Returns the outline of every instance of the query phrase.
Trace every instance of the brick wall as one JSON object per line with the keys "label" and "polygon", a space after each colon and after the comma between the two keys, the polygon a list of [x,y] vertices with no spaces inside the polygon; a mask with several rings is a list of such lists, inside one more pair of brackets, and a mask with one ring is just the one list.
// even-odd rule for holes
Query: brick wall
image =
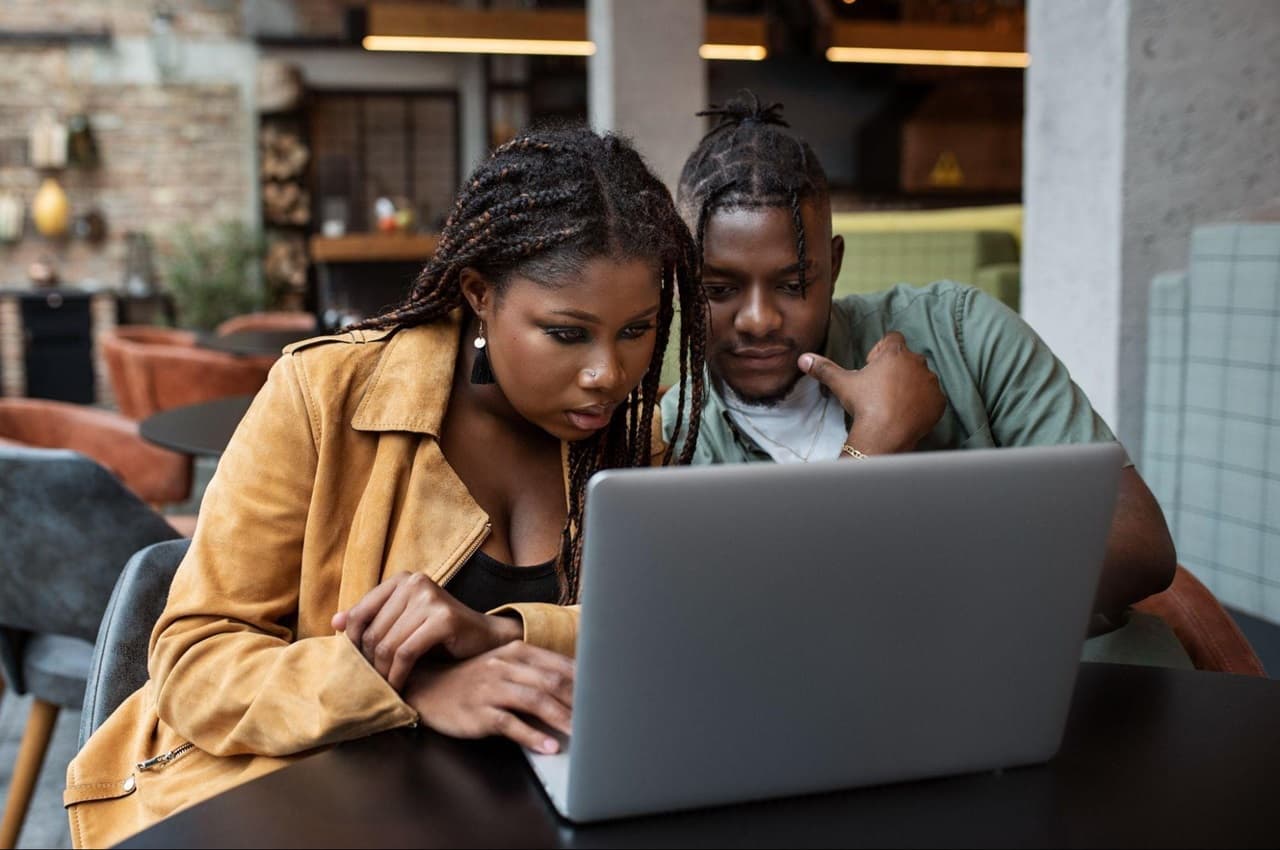
{"label": "brick wall", "polygon": [[[151,27],[152,3],[135,0],[6,0],[0,4],[0,30],[52,32],[110,30],[113,42],[110,47],[76,45],[4,45],[0,51],[0,192],[18,196],[28,212],[22,240],[0,246],[0,288],[29,288],[28,268],[36,259],[49,258],[64,284],[75,286],[91,281],[106,287],[118,287],[123,281],[126,231],[144,231],[161,244],[176,225],[245,218],[254,178],[250,173],[253,116],[246,108],[235,80],[144,84],[120,70],[127,44],[144,44]],[[71,237],[52,241],[37,234],[30,220],[30,205],[43,175],[28,165],[27,137],[34,120],[46,109],[64,121],[77,112],[88,113],[101,160],[96,170],[68,168],[56,173],[70,203],[73,218],[97,209],[106,220],[107,237],[99,244]],[[241,0],[168,0],[180,45],[241,39]],[[11,338],[0,341],[0,370],[6,395],[17,391],[21,374],[19,345]],[[95,311],[95,325],[102,329],[110,311],[105,306]]]}
{"label": "brick wall", "polygon": [[[75,89],[88,111],[102,162],[96,170],[67,168],[58,176],[75,216],[97,208],[105,217],[108,236],[101,245],[75,239],[49,240],[38,235],[29,221],[22,241],[0,248],[0,285],[21,286],[27,283],[27,268],[37,257],[50,256],[64,281],[77,282],[90,278],[113,287],[122,280],[126,231],[141,230],[161,239],[174,225],[243,217],[247,202],[248,182],[244,149],[247,115],[235,85],[167,85],[163,86],[95,85]],[[40,57],[6,55],[0,65],[0,89],[15,92],[0,105],[0,138],[12,139],[7,149],[17,147],[39,105],[69,100],[59,92],[38,91],[38,86],[12,79],[10,69],[34,64],[58,67],[58,57],[46,50]],[[25,165],[25,156],[21,163],[0,162],[0,190],[14,192],[29,206],[42,176]]]}
{"label": "brick wall", "polygon": [[[0,5],[0,29],[17,31],[111,30],[116,37],[145,36],[150,30],[154,3],[143,0],[5,0]],[[166,0],[166,6],[175,13],[174,28],[184,37],[233,37],[240,34],[242,16],[241,7],[244,0]]]}

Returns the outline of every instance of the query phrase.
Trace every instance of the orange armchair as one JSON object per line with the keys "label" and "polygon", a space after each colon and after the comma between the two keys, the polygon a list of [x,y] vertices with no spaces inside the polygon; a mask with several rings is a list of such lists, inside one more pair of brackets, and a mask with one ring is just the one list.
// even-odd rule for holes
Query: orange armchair
{"label": "orange armchair", "polygon": [[1135,610],[1160,617],[1173,631],[1189,655],[1196,669],[1263,677],[1267,675],[1255,652],[1235,622],[1209,590],[1190,572],[1179,564],[1173,582],[1169,588],[1134,605]]}
{"label": "orange armchair", "polygon": [[110,381],[121,413],[137,422],[155,413],[173,408],[229,396],[254,394],[261,388],[275,359],[239,357],[194,346],[194,336],[186,332],[167,332],[187,335],[193,342],[184,345],[181,337],[159,338],[153,332],[164,329],[124,327],[100,335],[100,342]]}
{"label": "orange armchair", "polygon": [[252,330],[259,331],[296,331],[305,332],[314,331],[318,334],[316,317],[312,314],[296,311],[265,311],[235,316],[226,320],[217,326],[214,333],[219,336],[224,336],[235,332]]}
{"label": "orange armchair", "polygon": [[56,401],[12,398],[0,400],[0,440],[41,448],[65,448],[80,452],[104,466],[141,500],[155,505],[185,501],[190,497],[192,478],[192,461],[190,457],[155,446],[139,436],[137,423],[111,411]]}

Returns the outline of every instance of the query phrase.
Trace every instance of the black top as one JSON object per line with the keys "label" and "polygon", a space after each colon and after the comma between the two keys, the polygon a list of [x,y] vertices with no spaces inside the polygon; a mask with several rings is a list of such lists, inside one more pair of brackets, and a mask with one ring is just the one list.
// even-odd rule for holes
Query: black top
{"label": "black top", "polygon": [[524,567],[514,566],[500,562],[481,551],[476,551],[448,583],[447,589],[451,595],[474,610],[484,612],[508,603],[531,602],[556,603],[560,594],[553,560],[540,565]]}

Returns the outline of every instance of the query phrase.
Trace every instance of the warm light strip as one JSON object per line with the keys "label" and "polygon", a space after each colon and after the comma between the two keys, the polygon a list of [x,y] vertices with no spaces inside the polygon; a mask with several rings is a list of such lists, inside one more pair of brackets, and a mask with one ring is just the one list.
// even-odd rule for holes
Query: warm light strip
{"label": "warm light strip", "polygon": [[699,57],[705,60],[734,60],[757,61],[765,59],[768,54],[767,49],[761,45],[729,44],[709,44],[699,46]]}
{"label": "warm light strip", "polygon": [[987,51],[841,47],[833,46],[826,51],[826,59],[835,62],[853,62],[887,64],[1025,68],[1031,63],[1027,52],[1003,52]]}
{"label": "warm light strip", "polygon": [[364,37],[362,44],[365,49],[375,51],[428,52],[496,54],[548,55],[564,55],[587,56],[595,55],[596,45],[590,41],[553,40],[545,39],[516,39],[402,36],[370,36]]}
{"label": "warm light strip", "polygon": [[[515,39],[397,36],[366,36],[362,43],[365,49],[375,51],[466,53],[543,55],[568,55],[589,56],[595,54],[595,43],[588,41],[577,41],[534,39]],[[760,45],[704,44],[699,47],[699,56],[706,60],[735,60],[758,61],[767,58],[767,49]]]}

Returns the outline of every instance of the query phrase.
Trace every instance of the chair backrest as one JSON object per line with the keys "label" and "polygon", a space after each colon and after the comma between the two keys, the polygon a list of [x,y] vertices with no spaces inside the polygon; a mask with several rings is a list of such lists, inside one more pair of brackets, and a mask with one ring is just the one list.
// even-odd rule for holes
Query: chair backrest
{"label": "chair backrest", "polygon": [[261,388],[276,357],[242,357],[189,345],[137,340],[118,329],[100,336],[102,351],[118,406],[125,416],[134,420],[142,420],[155,413],[178,407],[235,395],[253,395]]}
{"label": "chair backrest", "polygon": [[197,336],[194,331],[147,325],[119,325],[113,330],[114,335],[124,340],[141,344],[159,344],[192,347],[196,344]]}
{"label": "chair backrest", "polygon": [[265,311],[235,316],[224,321],[216,327],[215,332],[219,337],[241,331],[251,330],[264,331],[285,330],[302,332],[317,331],[317,320],[313,314],[299,311]]}
{"label": "chair backrest", "polygon": [[1266,677],[1266,671],[1248,641],[1235,622],[1214,596],[1191,572],[1179,565],[1173,582],[1169,588],[1136,604],[1134,609],[1158,616],[1166,622],[1182,644],[1196,669]]}
{"label": "chair backrest", "polygon": [[[1192,230],[1186,271],[1159,275],[1153,279],[1148,306],[1148,363],[1142,473],[1165,513],[1178,552],[1189,569],[1225,603],[1249,614],[1272,620],[1280,616],[1272,589],[1276,556],[1275,500],[1266,498],[1280,478],[1280,421],[1272,379],[1280,367],[1280,346],[1275,345],[1276,294],[1280,289],[1280,221],[1251,220],[1201,224]],[[1267,215],[1250,212],[1249,219],[1265,219]]]}
{"label": "chair backrest", "polygon": [[139,436],[137,423],[113,411],[64,402],[39,399],[12,398],[0,400],[0,439],[33,447],[69,449],[80,452],[102,465],[115,475],[137,496],[148,503],[159,504],[183,501],[190,497],[192,470],[192,457],[155,446]]}
{"label": "chair backrest", "polygon": [[27,632],[64,635],[93,641],[119,572],[131,555],[143,546],[180,536],[162,517],[137,498],[103,467],[79,453],[63,450],[0,446],[0,587],[0,627]]}
{"label": "chair backrest", "polygon": [[153,544],[135,553],[129,560],[117,580],[99,628],[86,688],[78,743],[82,747],[89,737],[122,702],[145,683],[148,677],[147,659],[151,632],[165,606],[172,580],[190,545],[190,540],[180,539]]}

